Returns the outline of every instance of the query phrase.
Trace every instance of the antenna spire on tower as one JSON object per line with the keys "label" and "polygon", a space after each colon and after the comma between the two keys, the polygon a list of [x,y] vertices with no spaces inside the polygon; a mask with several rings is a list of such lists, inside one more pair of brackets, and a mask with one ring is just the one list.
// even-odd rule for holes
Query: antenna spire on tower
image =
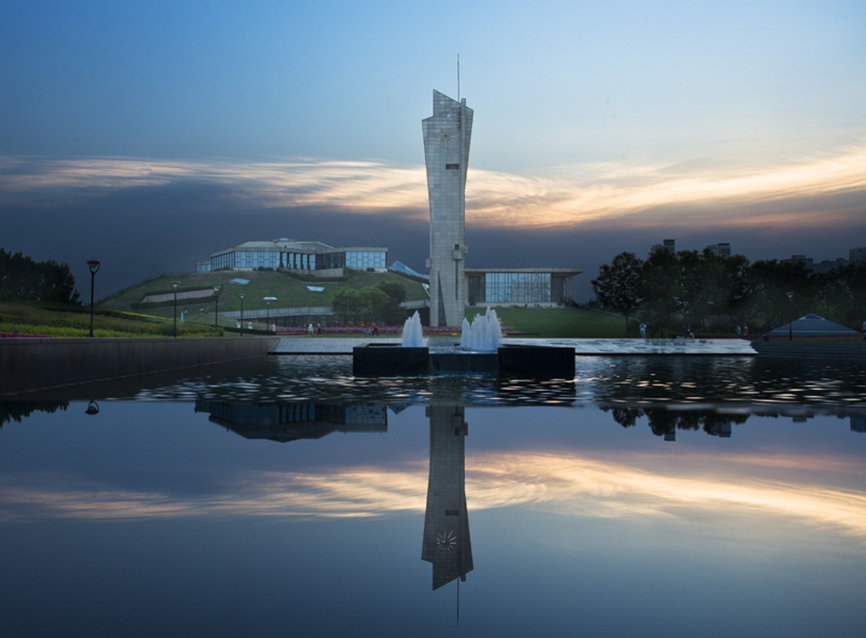
{"label": "antenna spire on tower", "polygon": [[458,103],[460,100],[460,63],[459,54],[457,54],[457,85]]}

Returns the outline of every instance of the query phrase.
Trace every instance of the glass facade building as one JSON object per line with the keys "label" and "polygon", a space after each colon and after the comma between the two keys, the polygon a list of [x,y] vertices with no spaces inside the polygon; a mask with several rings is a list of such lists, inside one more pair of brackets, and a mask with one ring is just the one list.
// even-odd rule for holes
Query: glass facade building
{"label": "glass facade building", "polygon": [[467,269],[468,297],[469,305],[493,304],[508,305],[543,305],[566,304],[572,302],[572,277],[581,273],[582,269]]}
{"label": "glass facade building", "polygon": [[208,260],[197,262],[196,272],[208,272],[227,269],[254,270],[260,268],[297,270],[302,271],[326,271],[347,268],[362,270],[372,269],[383,270],[387,269],[388,251],[383,247],[365,247],[335,248],[320,242],[296,241],[283,238],[271,241],[251,241],[232,248],[213,253]]}

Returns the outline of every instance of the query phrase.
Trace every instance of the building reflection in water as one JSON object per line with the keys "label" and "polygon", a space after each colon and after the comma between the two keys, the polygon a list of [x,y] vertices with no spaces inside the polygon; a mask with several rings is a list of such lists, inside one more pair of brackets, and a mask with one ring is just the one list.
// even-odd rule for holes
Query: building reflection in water
{"label": "building reflection in water", "polygon": [[248,439],[266,439],[282,442],[321,438],[333,432],[387,432],[387,408],[383,405],[343,405],[306,403],[288,404],[256,404],[196,401],[195,411],[210,413],[209,420],[225,427]]}
{"label": "building reflection in water", "polygon": [[467,573],[473,569],[473,565],[465,490],[465,453],[464,442],[469,429],[464,417],[464,406],[449,402],[433,402],[426,408],[430,421],[430,453],[428,486],[422,549],[422,559],[433,564],[433,590],[437,589],[458,578],[465,581]]}

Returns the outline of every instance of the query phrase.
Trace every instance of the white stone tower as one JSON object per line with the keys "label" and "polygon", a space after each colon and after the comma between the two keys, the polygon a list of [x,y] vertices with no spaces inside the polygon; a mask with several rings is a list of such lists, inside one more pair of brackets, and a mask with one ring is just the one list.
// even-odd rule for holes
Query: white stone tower
{"label": "white stone tower", "polygon": [[466,107],[465,99],[458,102],[434,90],[433,95],[433,116],[422,121],[424,139],[431,224],[430,237],[430,257],[427,265],[430,270],[430,324],[434,326],[462,326],[467,300],[464,257],[468,251],[465,241],[465,189],[473,116],[473,111]]}

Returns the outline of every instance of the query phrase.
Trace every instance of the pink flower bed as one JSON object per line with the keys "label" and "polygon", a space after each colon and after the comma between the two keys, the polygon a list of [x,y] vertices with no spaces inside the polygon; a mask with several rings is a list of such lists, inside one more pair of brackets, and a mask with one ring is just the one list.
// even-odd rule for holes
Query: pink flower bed
{"label": "pink flower bed", "polygon": [[[321,335],[366,335],[371,326],[353,325],[328,325],[321,328]],[[423,326],[423,335],[461,335],[462,327],[443,327]],[[308,335],[307,327],[285,326],[276,328],[279,335]],[[379,335],[402,335],[403,326],[380,326],[378,328]],[[502,332],[507,333],[511,332],[510,328],[502,327]]]}

